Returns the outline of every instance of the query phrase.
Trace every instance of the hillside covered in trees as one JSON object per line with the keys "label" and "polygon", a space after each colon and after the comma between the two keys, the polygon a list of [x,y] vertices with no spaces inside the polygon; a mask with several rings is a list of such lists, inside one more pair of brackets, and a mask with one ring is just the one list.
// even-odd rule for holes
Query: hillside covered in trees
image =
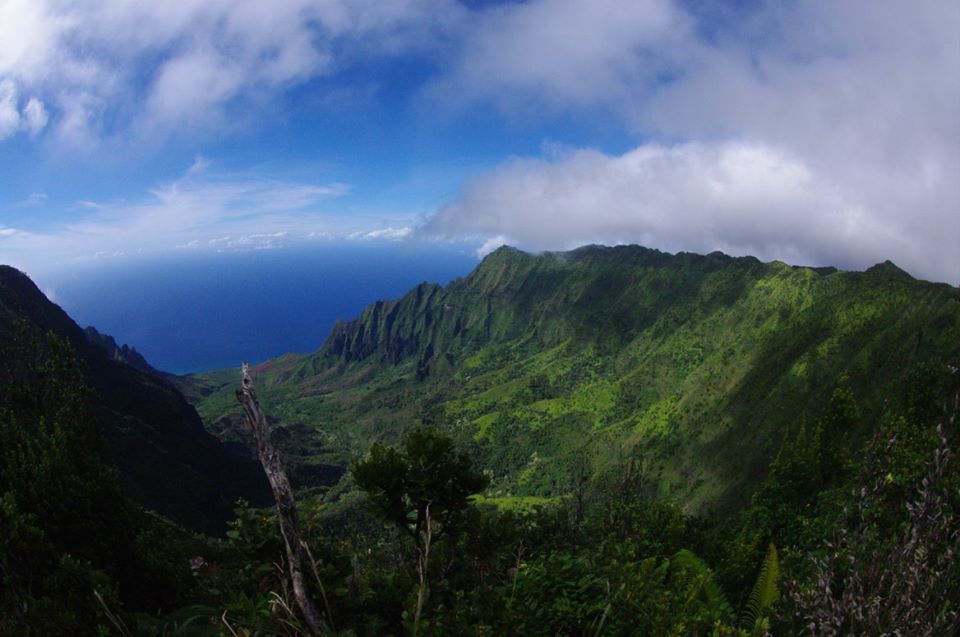
{"label": "hillside covered in trees", "polygon": [[[860,449],[920,368],[960,361],[960,292],[948,285],[916,281],[888,261],[862,273],[803,268],[723,255],[668,254],[635,246],[589,247],[570,252],[535,256],[505,247],[488,256],[469,276],[444,287],[423,283],[398,300],[373,303],[357,319],[336,325],[322,348],[312,355],[282,357],[254,369],[265,405],[285,441],[294,473],[316,473],[329,480],[374,442],[396,442],[414,423],[435,426],[451,434],[491,475],[490,496],[551,496],[569,492],[584,476],[591,480],[637,454],[653,491],[693,512],[745,505],[784,438],[816,423],[837,390],[856,402],[856,417],[845,425],[843,445]],[[232,393],[237,372],[227,370],[190,379],[203,387],[198,409],[212,430],[225,439],[242,438]]]}
{"label": "hillside covered in trees", "polygon": [[[589,248],[535,256],[505,247],[491,254],[468,276],[444,287],[422,284],[398,300],[376,302],[355,320],[339,323],[316,353],[283,357],[252,368],[259,395],[297,491],[304,537],[310,550],[309,587],[329,635],[689,635],[834,634],[950,634],[960,601],[960,570],[956,557],[960,494],[956,459],[960,344],[960,290],[913,279],[888,261],[863,272],[803,268],[723,255],[668,254],[635,246]],[[1,634],[296,634],[310,633],[290,594],[281,539],[272,509],[240,504],[226,536],[160,506],[128,483],[122,456],[110,456],[117,418],[133,412],[129,404],[101,407],[117,390],[94,373],[102,367],[156,386],[177,401],[183,392],[221,444],[202,442],[217,454],[251,438],[234,395],[240,379],[236,369],[166,380],[118,360],[10,272],[1,300],[11,346],[4,419],[5,450],[0,475],[5,531]],[[150,600],[92,539],[111,537],[121,520],[139,539],[163,532],[163,540],[130,547],[129,554],[150,558],[140,573],[166,573],[166,597]],[[82,516],[27,489],[30,471],[48,481],[75,474],[89,507],[123,506],[125,511]],[[61,615],[35,623],[65,584],[45,574],[82,572]],[[176,427],[190,427],[187,439],[208,441],[190,407],[159,429],[180,440]],[[161,464],[144,466],[175,486],[179,469]],[[57,378],[71,389],[48,393],[44,378]],[[80,518],[103,525],[103,532],[74,527]],[[254,481],[222,493],[258,493]],[[156,524],[152,509],[180,524]],[[25,450],[51,461],[23,461]],[[40,545],[46,562],[32,563]]]}

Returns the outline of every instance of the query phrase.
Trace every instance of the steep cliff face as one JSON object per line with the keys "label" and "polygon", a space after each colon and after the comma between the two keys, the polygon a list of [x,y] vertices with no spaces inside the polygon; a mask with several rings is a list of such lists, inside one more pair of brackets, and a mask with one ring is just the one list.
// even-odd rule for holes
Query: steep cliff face
{"label": "steep cliff face", "polygon": [[268,502],[269,490],[261,470],[245,449],[223,445],[206,432],[196,411],[173,386],[162,377],[114,359],[99,342],[92,342],[62,309],[50,302],[26,275],[9,266],[0,266],[0,337],[12,340],[20,329],[43,334],[51,331],[71,344],[83,364],[86,382],[94,391],[94,412],[103,429],[109,456],[119,471],[124,489],[138,502],[194,529],[220,533],[231,516],[234,503],[240,496],[259,504]]}
{"label": "steep cliff face", "polygon": [[[761,262],[753,257],[733,257],[717,252],[707,255],[684,253],[673,255],[637,246],[588,246],[569,252],[532,255],[504,246],[488,256],[470,275],[443,287],[423,283],[398,300],[375,302],[354,320],[337,322],[319,354],[348,364],[368,359],[395,365],[414,358],[422,365],[446,362],[445,368],[489,345],[511,342],[532,352],[571,340],[610,349],[627,346],[636,339],[665,336],[690,321],[699,321],[738,306],[734,320],[762,311],[767,332],[775,332],[793,322],[804,323],[806,329],[819,322],[834,323],[849,318],[853,322],[875,321],[879,305],[896,311],[876,326],[889,331],[907,315],[938,309],[949,323],[959,295],[952,286],[917,281],[888,260],[863,272],[840,272],[833,268],[808,268]],[[871,305],[869,312],[858,320],[849,311],[856,305]],[[916,299],[922,305],[909,308],[910,299]],[[782,320],[766,321],[775,313]]]}
{"label": "steep cliff face", "polygon": [[400,299],[392,301],[379,301],[368,307],[358,319],[348,322],[340,321],[336,323],[327,339],[325,346],[332,355],[347,361],[359,361],[375,355],[385,362],[395,363],[420,353],[435,331],[435,323],[442,309],[443,290],[439,285],[422,283]]}
{"label": "steep cliff face", "polygon": [[507,340],[518,337],[535,323],[541,324],[545,317],[537,308],[545,302],[550,283],[541,261],[514,249],[505,247],[488,256],[482,265],[467,277],[453,282],[445,288],[432,284],[420,284],[400,299],[375,302],[354,320],[337,322],[321,351],[326,355],[349,363],[369,359],[395,365],[410,359],[418,360],[422,372],[427,373],[431,363],[452,364],[457,356],[495,340]]}
{"label": "steep cliff face", "polygon": [[[753,258],[734,258],[718,253],[704,256],[684,253],[675,256],[638,246],[589,246],[570,252],[533,255],[505,246],[487,256],[471,274],[444,287],[423,283],[400,299],[375,302],[354,320],[337,322],[321,351],[326,356],[350,363],[369,359],[394,365],[414,357],[425,371],[437,363],[446,370],[458,360],[491,344],[518,341],[529,351],[551,347],[568,340],[614,347],[625,345],[675,307],[696,304],[700,310],[735,302],[754,281],[770,273],[770,267]],[[809,271],[823,277],[835,270]]]}

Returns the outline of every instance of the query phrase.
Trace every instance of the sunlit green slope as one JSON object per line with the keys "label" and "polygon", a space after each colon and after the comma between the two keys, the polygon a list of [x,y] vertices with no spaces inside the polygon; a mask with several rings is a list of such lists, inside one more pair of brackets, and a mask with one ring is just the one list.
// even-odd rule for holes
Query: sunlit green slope
{"label": "sunlit green slope", "polygon": [[[303,487],[334,483],[349,460],[362,454],[374,440],[396,441],[406,429],[422,421],[451,431],[492,476],[489,496],[552,495],[566,492],[628,456],[637,458],[656,493],[674,498],[692,510],[739,502],[764,471],[785,433],[815,419],[838,383],[848,384],[859,403],[862,425],[846,443],[854,449],[870,432],[914,365],[960,361],[960,289],[916,280],[888,262],[859,273],[803,268],[723,255],[668,254],[635,246],[590,247],[566,253],[532,255],[504,247],[491,254],[468,276],[444,287],[422,284],[400,299],[372,304],[355,320],[338,324],[315,355],[282,357],[255,369],[263,401],[287,446],[296,481]],[[232,393],[239,373],[227,370],[186,380],[207,426],[225,438],[242,435]]]}

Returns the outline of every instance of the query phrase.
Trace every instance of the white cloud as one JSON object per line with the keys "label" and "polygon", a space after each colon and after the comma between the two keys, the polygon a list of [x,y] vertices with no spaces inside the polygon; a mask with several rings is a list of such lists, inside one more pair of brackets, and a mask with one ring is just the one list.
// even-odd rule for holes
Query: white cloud
{"label": "white cloud", "polygon": [[460,35],[462,42],[447,73],[428,90],[432,99],[457,106],[477,100],[494,103],[505,110],[525,108],[538,115],[543,107],[588,107],[627,101],[633,98],[635,89],[656,80],[659,74],[675,65],[691,41],[689,36],[692,20],[670,0],[637,0],[630,2],[619,0],[534,0],[526,3],[510,4],[477,13]]}
{"label": "white cloud", "polygon": [[725,252],[804,264],[862,267],[890,258],[920,275],[953,279],[960,270],[960,258],[950,216],[943,217],[940,228],[929,228],[920,237],[912,228],[912,220],[903,216],[887,218],[869,213],[865,203],[834,183],[830,176],[816,173],[803,160],[780,149],[758,144],[724,143],[719,144],[645,145],[617,157],[594,151],[580,151],[557,161],[518,159],[468,182],[456,199],[446,206],[420,231],[446,237],[469,235],[492,237],[480,251],[486,252],[507,240],[535,249],[563,250],[587,243],[638,243],[671,251]]}
{"label": "white cloud", "polygon": [[9,209],[19,209],[36,207],[42,205],[47,199],[46,193],[40,192],[31,192],[27,197],[10,205]]}
{"label": "white cloud", "polygon": [[476,249],[475,254],[479,260],[481,259],[498,248],[505,245],[515,244],[516,242],[502,235],[500,235],[487,239],[480,247]]}
{"label": "white cloud", "polygon": [[[891,257],[919,275],[955,281],[960,268],[960,72],[960,14],[954,1],[864,0],[721,4],[652,0],[534,0],[469,9],[453,0],[291,0],[275,4],[254,0],[178,0],[162,2],[119,0],[6,0],[0,3],[0,140],[24,132],[88,146],[110,135],[130,140],[231,129],[272,114],[270,107],[291,87],[348,70],[355,61],[428,53],[440,71],[424,91],[432,107],[491,106],[530,121],[604,122],[610,129],[632,131],[634,150],[615,156],[563,148],[562,156],[514,161],[470,181],[428,226],[435,233],[469,232],[561,248],[582,241],[639,241],[663,248],[751,250],[765,257],[867,266],[870,260]],[[125,237],[135,228],[171,239],[171,245],[265,232],[268,218],[309,234],[367,232],[382,225],[363,220],[347,230],[313,224],[290,212],[331,194],[308,184],[211,178],[201,157],[194,172],[132,205],[102,203],[69,228],[99,236]]]}
{"label": "white cloud", "polygon": [[[279,231],[266,233],[256,233],[239,236],[224,236],[210,239],[206,242],[206,246],[214,249],[219,252],[235,250],[264,249],[272,249],[284,247],[290,237],[290,233],[286,231]],[[194,249],[204,247],[199,240],[193,240],[182,247]]]}
{"label": "white cloud", "polygon": [[[162,251],[174,248],[247,249],[282,246],[293,237],[305,236],[308,232],[325,232],[336,226],[338,220],[323,208],[324,203],[347,192],[347,187],[340,183],[316,184],[281,180],[254,174],[219,174],[197,169],[199,159],[182,178],[153,188],[139,201],[78,202],[69,213],[68,220],[29,232],[0,227],[0,245],[6,258],[35,269],[54,266],[52,255],[66,264],[75,259],[116,257],[144,251]],[[31,197],[37,205],[43,203],[43,197]]]}
{"label": "white cloud", "polygon": [[43,130],[48,121],[48,115],[43,102],[34,97],[29,99],[23,110],[22,116],[23,120],[23,128],[27,131],[30,136],[35,136]]}
{"label": "white cloud", "polygon": [[19,130],[20,126],[20,115],[17,108],[17,100],[18,94],[15,86],[12,81],[0,79],[0,140],[10,136]]}
{"label": "white cloud", "polygon": [[32,96],[21,109],[19,105],[20,99],[20,92],[16,83],[9,79],[0,77],[0,141],[24,130],[33,137],[42,130],[47,122],[47,115],[43,103]]}
{"label": "white cloud", "polygon": [[0,69],[0,77],[38,78],[44,74],[52,60],[50,55],[57,41],[71,25],[73,21],[68,11],[57,14],[49,3],[42,0],[6,0],[0,4]]}
{"label": "white cloud", "polygon": [[249,79],[248,74],[250,70],[244,64],[225,51],[218,51],[205,45],[201,45],[166,62],[159,71],[147,97],[143,119],[140,125],[149,132],[182,132],[221,122],[224,116],[222,109],[227,102],[238,94]]}
{"label": "white cloud", "polygon": [[349,240],[387,240],[396,241],[409,238],[415,233],[411,227],[403,227],[399,228],[389,227],[380,229],[367,231],[359,231],[347,234],[345,238]]}
{"label": "white cloud", "polygon": [[[320,184],[279,179],[255,173],[220,173],[211,169],[213,163],[199,156],[181,178],[155,187],[137,201],[82,201],[51,216],[69,219],[58,223],[45,220],[41,228],[16,229],[0,225],[0,251],[6,261],[30,271],[53,270],[67,266],[78,260],[109,259],[176,250],[230,251],[276,249],[322,240],[400,241],[414,234],[410,226],[387,225],[399,222],[414,223],[413,214],[398,214],[391,217],[341,213],[333,202],[348,192],[348,185],[336,182]],[[40,194],[27,198],[38,206],[44,204],[45,198]]]}
{"label": "white cloud", "polygon": [[[485,26],[492,34],[474,38],[441,84],[463,87],[453,100],[492,102],[504,110],[523,113],[548,108],[576,114],[601,112],[629,125],[649,141],[616,158],[585,150],[551,162],[532,159],[510,162],[467,183],[427,228],[436,232],[479,232],[489,236],[505,235],[536,247],[568,247],[584,241],[637,241],[665,249],[720,249],[786,260],[861,267],[889,257],[919,276],[958,282],[960,256],[960,54],[960,12],[952,2],[901,3],[896,1],[771,3],[747,10],[714,9],[706,15],[686,14],[677,3],[663,10],[664,18],[610,25],[602,18],[571,20],[581,3],[540,0],[501,13],[512,21]],[[536,13],[543,21],[523,39],[520,24]],[[568,44],[559,35],[564,25],[580,37]],[[510,55],[499,56],[484,40],[501,43]],[[660,3],[633,6],[638,15]],[[554,60],[574,60],[570,65],[554,65]]]}
{"label": "white cloud", "polygon": [[318,76],[334,73],[357,58],[431,48],[442,34],[453,28],[462,9],[452,0],[414,0],[386,3],[363,0],[286,0],[281,3],[265,3],[260,0],[178,0],[167,2],[116,0],[5,0],[0,6],[0,80],[37,97],[26,113],[28,130],[34,133],[50,118],[56,126],[60,138],[73,144],[88,145],[111,133],[121,136],[133,129],[140,138],[223,129],[242,124],[257,112],[262,113],[288,88]]}
{"label": "white cloud", "polygon": [[201,155],[197,155],[194,159],[193,163],[188,170],[186,174],[189,177],[197,175],[205,172],[211,167],[211,162]]}

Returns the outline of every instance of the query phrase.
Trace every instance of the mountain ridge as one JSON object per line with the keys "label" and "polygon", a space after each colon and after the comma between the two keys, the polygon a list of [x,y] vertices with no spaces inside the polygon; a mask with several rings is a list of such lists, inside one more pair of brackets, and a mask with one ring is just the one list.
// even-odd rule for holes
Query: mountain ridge
{"label": "mountain ridge", "polygon": [[[685,502],[693,510],[746,501],[750,485],[763,474],[784,435],[819,417],[818,409],[842,383],[847,383],[861,404],[863,421],[849,445],[865,438],[885,412],[884,401],[900,393],[909,369],[960,359],[960,289],[889,274],[891,267],[865,272],[798,267],[721,254],[666,253],[638,246],[586,247],[566,253],[534,255],[503,247],[489,254],[473,272],[442,287],[424,282],[399,299],[372,303],[355,320],[338,323],[317,353],[277,359],[255,369],[269,412],[289,435],[291,464],[320,462],[344,466],[376,440],[391,441],[416,423],[436,425],[453,433],[494,476],[492,494],[547,495],[561,493],[570,466],[585,465],[587,474],[599,476],[625,454],[640,453],[661,495]],[[230,438],[229,394],[215,389],[197,405],[209,427]]]}
{"label": "mountain ridge", "polygon": [[[498,286],[499,276],[509,276],[510,268],[517,266],[517,260],[541,259],[555,260],[559,263],[575,263],[601,259],[633,259],[635,263],[627,265],[657,266],[686,261],[690,261],[717,268],[730,266],[747,270],[757,267],[786,267],[823,276],[840,273],[835,267],[790,266],[778,261],[764,263],[752,256],[734,257],[718,251],[705,255],[689,252],[680,252],[675,255],[640,246],[606,246],[590,244],[567,252],[546,252],[530,254],[511,246],[502,246],[485,257],[481,264],[468,276],[454,281],[445,288],[433,283],[422,283],[401,298],[390,300],[378,300],[366,308],[357,319],[337,321],[321,348],[350,362],[361,360],[374,353],[371,343],[383,337],[389,361],[396,362],[410,354],[417,340],[412,332],[398,333],[397,318],[403,313],[404,305],[414,304],[414,312],[422,313],[423,327],[429,329],[440,316],[429,307],[431,300],[445,297],[451,289],[456,293],[461,282],[475,276],[485,293],[502,293],[508,291]],[[846,274],[878,276],[908,280],[915,280],[889,260],[868,268],[864,273],[850,272]],[[459,327],[454,327],[454,336],[466,329],[461,322]],[[454,305],[445,302],[443,310],[457,310]],[[485,328],[492,328],[492,319],[488,319]],[[497,273],[484,271],[496,268]]]}
{"label": "mountain ridge", "polygon": [[89,341],[100,346],[112,360],[125,363],[141,371],[157,375],[164,374],[155,368],[133,347],[126,344],[118,345],[114,337],[100,332],[93,326],[86,326],[83,331]]}

